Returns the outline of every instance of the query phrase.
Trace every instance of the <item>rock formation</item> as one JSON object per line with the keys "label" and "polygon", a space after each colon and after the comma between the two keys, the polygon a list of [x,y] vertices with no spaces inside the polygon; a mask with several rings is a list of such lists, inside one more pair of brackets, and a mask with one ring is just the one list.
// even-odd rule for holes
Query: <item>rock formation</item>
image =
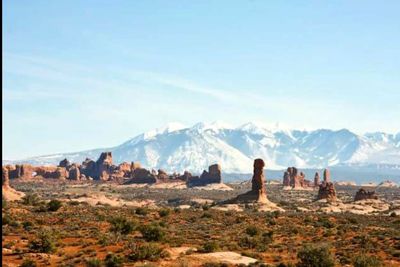
{"label": "rock formation", "polygon": [[323,182],[319,187],[319,191],[318,193],[317,200],[326,199],[329,201],[335,201],[336,199],[336,191],[334,187],[334,184],[330,182]]}
{"label": "rock formation", "polygon": [[10,186],[9,179],[10,179],[9,175],[10,173],[8,168],[3,166],[2,169],[2,196],[5,200],[9,201],[20,200],[25,194],[22,192],[17,191]]}
{"label": "rock formation", "polygon": [[47,179],[65,179],[68,177],[68,173],[65,167],[47,166],[41,166],[35,168],[34,171],[36,174],[36,176],[40,176]]}
{"label": "rock formation", "polygon": [[29,179],[33,177],[34,168],[32,165],[26,164],[18,165],[18,164],[14,166],[8,166],[9,176],[10,179],[16,179],[20,178],[25,179]]}
{"label": "rock formation", "polygon": [[112,172],[112,156],[111,152],[102,152],[99,158],[96,162],[95,175],[92,177],[99,179],[99,180],[103,180],[105,181],[109,179]]}
{"label": "rock formation", "polygon": [[325,183],[329,183],[331,179],[330,178],[330,173],[329,169],[325,169],[323,173],[323,180]]}
{"label": "rock formation", "polygon": [[298,169],[295,167],[288,167],[286,172],[284,173],[283,182],[284,187],[291,187],[294,189],[301,189],[305,187],[306,185],[307,187],[309,183],[310,182],[305,180],[305,174],[302,172],[299,173]]}
{"label": "rock formation", "polygon": [[5,187],[9,187],[9,172],[7,168],[6,167],[2,167],[2,186]]}
{"label": "rock formation", "polygon": [[157,183],[157,177],[150,172],[149,170],[142,168],[138,168],[132,171],[132,178],[127,182],[130,183],[148,183],[152,184],[153,183]]}
{"label": "rock formation", "polygon": [[60,161],[58,166],[61,167],[67,168],[67,167],[71,165],[71,164],[67,159],[66,157],[65,159],[64,159]]}
{"label": "rock formation", "polygon": [[290,176],[289,171],[285,171],[284,173],[283,180],[283,186],[285,187],[289,187],[290,185]]}
{"label": "rock formation", "polygon": [[263,170],[265,165],[264,161],[261,159],[256,159],[254,160],[253,169],[253,176],[251,181],[252,183],[252,187],[251,191],[249,191],[241,195],[240,195],[236,198],[236,202],[243,202],[247,203],[249,202],[266,203],[268,202],[265,184],[265,179],[264,170]]}
{"label": "rock formation", "polygon": [[188,177],[187,183],[189,187],[198,186],[204,186],[209,184],[218,183],[222,183],[221,166],[218,164],[213,164],[215,165],[210,165],[209,168],[208,172],[204,170],[200,177],[196,176],[192,176]]}
{"label": "rock formation", "polygon": [[375,193],[375,191],[368,191],[362,188],[360,188],[357,192],[355,196],[354,201],[356,201],[368,199],[378,199],[378,197]]}
{"label": "rock formation", "polygon": [[318,187],[320,184],[320,176],[318,172],[316,172],[314,178],[314,187]]}
{"label": "rock formation", "polygon": [[67,177],[71,180],[81,180],[81,177],[80,170],[77,164],[71,164],[73,165],[69,166],[69,177]]}

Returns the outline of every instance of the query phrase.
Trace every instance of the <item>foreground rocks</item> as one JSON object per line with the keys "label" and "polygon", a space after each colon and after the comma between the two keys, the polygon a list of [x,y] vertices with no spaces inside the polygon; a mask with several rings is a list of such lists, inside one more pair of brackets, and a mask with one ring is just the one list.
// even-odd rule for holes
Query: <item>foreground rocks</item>
{"label": "foreground rocks", "polygon": [[25,194],[14,189],[10,186],[9,179],[9,172],[8,168],[4,167],[2,167],[2,196],[5,200],[10,201],[20,200]]}

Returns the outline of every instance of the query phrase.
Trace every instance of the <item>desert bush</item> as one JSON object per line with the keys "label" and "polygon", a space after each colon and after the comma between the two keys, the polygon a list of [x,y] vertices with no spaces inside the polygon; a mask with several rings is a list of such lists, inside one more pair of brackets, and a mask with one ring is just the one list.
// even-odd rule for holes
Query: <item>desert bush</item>
{"label": "desert bush", "polygon": [[127,235],[125,234],[130,234],[136,227],[136,223],[132,221],[127,220],[125,217],[115,217],[111,219],[110,218],[109,222],[111,225],[111,226],[110,230],[113,232],[122,234]]}
{"label": "desert bush", "polygon": [[22,198],[22,202],[24,205],[35,206],[39,205],[41,203],[40,199],[38,195],[34,193],[28,193]]}
{"label": "desert bush", "polygon": [[161,217],[165,217],[169,215],[170,214],[170,210],[168,209],[162,209],[158,211],[158,212],[160,216]]}
{"label": "desert bush", "polygon": [[362,254],[357,256],[356,256],[353,262],[354,267],[378,267],[382,266],[382,263],[379,258],[372,256],[368,256],[364,254]]}
{"label": "desert bush", "polygon": [[35,267],[37,266],[35,262],[36,261],[34,261],[31,259],[24,259],[22,263],[18,266],[21,267]]}
{"label": "desert bush", "polygon": [[118,267],[123,266],[123,258],[119,256],[112,253],[108,253],[104,261],[104,265],[107,267]]}
{"label": "desert bush", "polygon": [[251,225],[247,227],[245,231],[246,231],[246,235],[247,234],[250,236],[254,236],[258,234],[259,233],[259,229],[255,226],[253,225]]}
{"label": "desert bush", "polygon": [[135,209],[135,213],[139,215],[146,216],[149,212],[149,210],[147,208],[143,207],[139,207]]}
{"label": "desert bush", "polygon": [[327,247],[325,246],[314,246],[306,245],[308,246],[304,246],[298,253],[297,256],[299,259],[299,261],[296,266],[299,267],[334,267],[334,260]]}
{"label": "desert bush", "polygon": [[130,246],[130,251],[128,257],[129,260],[134,261],[146,260],[155,261],[169,256],[170,255],[159,246],[155,244],[150,243],[146,244],[140,244],[132,243]]}
{"label": "desert bush", "polygon": [[210,242],[206,242],[203,246],[201,250],[201,251],[205,253],[209,253],[217,251],[220,249],[218,244],[217,243],[213,241],[208,241]]}
{"label": "desert bush", "polygon": [[101,265],[101,261],[97,258],[88,258],[90,259],[86,259],[85,262],[86,266],[89,267],[100,267]]}
{"label": "desert bush", "polygon": [[29,242],[29,247],[32,251],[46,253],[52,253],[56,251],[56,246],[53,238],[50,232],[46,231],[42,231],[38,233],[37,237]]}
{"label": "desert bush", "polygon": [[156,225],[143,225],[139,227],[139,231],[140,231],[143,237],[146,241],[160,241],[164,239],[165,233],[160,226]]}
{"label": "desert bush", "polygon": [[48,203],[47,204],[47,210],[50,211],[56,211],[62,207],[62,202],[58,200],[52,199],[54,200],[52,200]]}
{"label": "desert bush", "polygon": [[34,224],[30,221],[24,221],[26,222],[22,222],[22,224],[23,228],[27,231],[31,230]]}

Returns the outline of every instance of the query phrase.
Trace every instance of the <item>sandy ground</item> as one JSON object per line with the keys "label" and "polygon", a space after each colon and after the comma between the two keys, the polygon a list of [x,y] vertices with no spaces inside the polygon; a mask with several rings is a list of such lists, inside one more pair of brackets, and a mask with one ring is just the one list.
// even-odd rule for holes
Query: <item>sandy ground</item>
{"label": "sandy ground", "polygon": [[257,260],[249,257],[243,256],[235,252],[233,252],[227,251],[229,252],[217,252],[211,253],[197,254],[193,254],[186,257],[186,258],[201,262],[217,262],[222,263],[239,265],[240,264],[249,265],[249,264],[257,262]]}

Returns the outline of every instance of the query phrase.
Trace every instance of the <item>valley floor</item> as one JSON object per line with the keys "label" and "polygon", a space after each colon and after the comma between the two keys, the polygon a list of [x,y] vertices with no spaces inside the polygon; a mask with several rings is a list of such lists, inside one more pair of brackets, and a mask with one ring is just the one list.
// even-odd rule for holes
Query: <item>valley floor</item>
{"label": "valley floor", "polygon": [[[170,188],[159,188],[146,186],[128,187],[105,183],[75,183],[55,181],[37,182],[13,182],[12,187],[27,194],[23,201],[3,203],[2,266],[17,266],[34,262],[39,266],[104,266],[236,266],[240,265],[265,266],[293,266],[299,262],[308,245],[327,248],[328,254],[322,257],[331,258],[336,266],[353,266],[354,260],[380,261],[382,266],[400,266],[400,217],[393,212],[377,212],[367,215],[353,214],[349,212],[337,213],[311,212],[317,191],[284,191],[280,185],[267,185],[268,198],[287,212],[261,212],[254,208],[246,207],[240,212],[233,210],[219,210],[216,202],[231,198],[248,190],[249,184],[231,184],[232,190],[204,190],[174,187]],[[394,203],[400,199],[399,188],[377,190],[379,197],[390,203]],[[341,187],[337,189],[339,198],[344,202],[351,202],[357,187]],[[52,199],[59,199],[61,205],[54,208],[47,202]]]}

